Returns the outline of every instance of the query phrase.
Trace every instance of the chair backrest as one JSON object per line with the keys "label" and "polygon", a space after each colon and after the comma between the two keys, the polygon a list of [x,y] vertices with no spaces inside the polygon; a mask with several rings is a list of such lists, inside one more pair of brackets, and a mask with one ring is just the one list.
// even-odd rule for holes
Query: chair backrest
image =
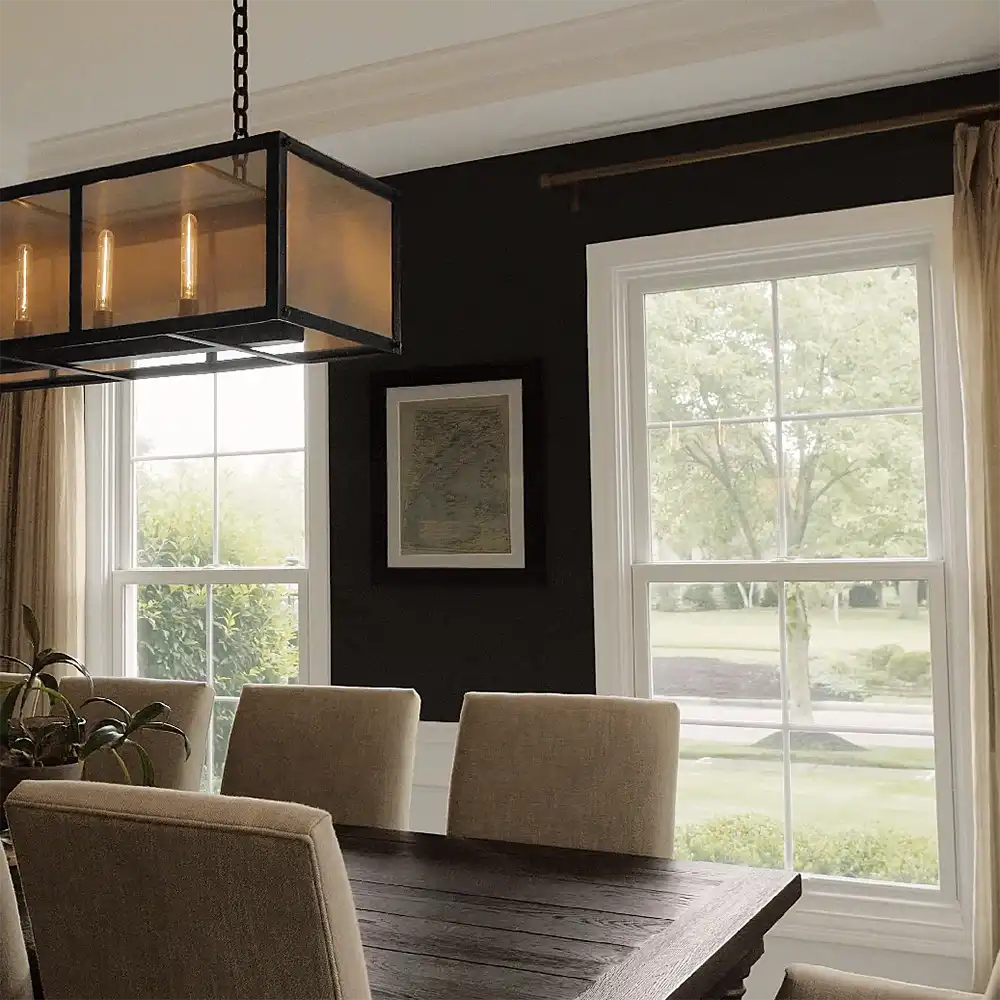
{"label": "chair backrest", "polygon": [[[202,682],[129,677],[93,677],[93,691],[90,681],[81,675],[60,680],[59,690],[77,709],[90,695],[111,698],[132,713],[155,700],[170,705],[169,722],[186,731],[191,748],[191,757],[185,760],[183,741],[174,734],[143,730],[135,739],[148,751],[154,767],[156,787],[196,791],[200,786],[214,696],[213,686]],[[84,775],[86,780],[124,784],[124,777],[111,755],[102,752],[91,757],[86,764]],[[102,719],[118,715],[112,707],[98,703],[84,708],[82,714],[90,726]],[[141,770],[136,757],[127,750],[123,754],[134,782],[141,783]]]}
{"label": "chair backrest", "polygon": [[1000,1000],[1000,953],[998,953],[995,960],[991,975],[987,984],[984,996],[984,1000]]}
{"label": "chair backrest", "polygon": [[153,788],[84,782],[28,780],[11,793],[6,803],[31,923],[43,989],[47,1000],[129,997],[157,999],[188,997],[329,998],[333,1000],[369,1000],[367,975],[350,884],[329,815],[305,806]]}
{"label": "chair backrest", "polygon": [[28,958],[22,931],[15,892],[8,866],[4,861],[0,875],[0,999],[5,1000],[31,1000],[33,993]]}
{"label": "chair backrest", "polygon": [[672,855],[680,715],[676,705],[667,701],[578,695],[467,693],[463,703],[451,781],[448,818],[448,835],[665,857]]}
{"label": "chair backrest", "polygon": [[417,691],[408,689],[294,685],[248,685],[243,687],[233,723],[221,786],[222,794],[252,796],[298,802],[328,810],[336,823],[395,829],[407,829],[420,701]]}

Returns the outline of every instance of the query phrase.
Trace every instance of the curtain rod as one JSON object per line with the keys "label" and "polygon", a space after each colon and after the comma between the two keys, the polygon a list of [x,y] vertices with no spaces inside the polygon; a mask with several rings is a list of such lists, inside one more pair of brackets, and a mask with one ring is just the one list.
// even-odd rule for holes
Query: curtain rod
{"label": "curtain rod", "polygon": [[806,146],[847,138],[884,133],[957,120],[966,116],[984,115],[1000,109],[1000,102],[991,102],[837,127],[776,138],[733,144],[725,146],[605,166],[558,173],[542,173],[539,178],[540,186],[547,189],[579,184],[588,181],[634,174],[678,166],[749,155],[762,152]]}

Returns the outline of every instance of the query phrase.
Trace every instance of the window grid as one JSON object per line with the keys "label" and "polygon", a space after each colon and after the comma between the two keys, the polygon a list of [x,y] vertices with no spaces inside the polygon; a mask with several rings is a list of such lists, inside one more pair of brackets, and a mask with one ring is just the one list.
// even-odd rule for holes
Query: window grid
{"label": "window grid", "polygon": [[[125,673],[137,674],[135,608],[127,599],[130,587],[138,597],[138,588],[145,584],[205,586],[205,681],[215,687],[215,586],[247,583],[295,585],[296,592],[299,680],[307,675],[307,657],[305,595],[308,582],[308,540],[306,536],[303,562],[295,566],[230,566],[220,564],[220,459],[247,457],[262,458],[285,455],[305,455],[306,446],[220,450],[219,373],[212,373],[212,447],[210,451],[196,450],[145,455],[137,454],[135,446],[135,387],[131,384],[117,386],[118,413],[123,416],[119,439],[123,446],[127,474],[123,477],[118,509],[126,516],[120,517],[119,550],[124,557],[118,562],[121,568],[113,573],[113,586],[116,593],[114,607],[121,608]],[[208,566],[159,567],[139,565],[137,519],[137,466],[193,459],[212,459],[212,564]],[[238,696],[215,695],[205,754],[205,771],[209,791],[215,788],[215,736],[219,706],[237,704]],[[303,505],[306,501],[306,488],[303,482]]]}
{"label": "window grid", "polygon": [[[926,554],[938,551],[931,462],[936,459],[935,409],[933,403],[933,366],[928,354],[927,317],[923,314],[928,305],[929,270],[925,261],[915,265],[920,315],[921,404],[917,405],[870,407],[784,414],[782,385],[781,320],[778,278],[770,278],[773,412],[768,414],[670,420],[650,420],[646,347],[641,353],[643,423],[634,430],[642,435],[642,465],[637,465],[643,500],[633,505],[633,538],[649,559],[653,550],[651,440],[653,431],[716,426],[720,433],[725,426],[771,425],[775,438],[777,558],[769,560],[714,560],[711,584],[756,579],[763,564],[780,569],[769,581],[780,590],[776,608],[779,648],[780,721],[756,722],[682,715],[682,725],[743,730],[779,730],[782,742],[782,794],[785,868],[795,867],[795,820],[793,812],[792,732],[831,732],[861,735],[922,738],[934,741],[933,713],[928,729],[881,726],[834,726],[792,721],[790,707],[786,587],[796,582],[814,582],[808,574],[810,563],[838,570],[837,582],[849,583],[853,575],[846,561],[834,558],[806,560],[788,554],[788,488],[784,442],[784,425],[793,422],[912,415],[921,416],[924,465],[925,533],[924,556],[905,561],[918,568],[929,589],[931,645],[939,650],[945,645],[940,636],[944,603],[943,568]],[[652,647],[649,623],[652,582],[682,583],[691,562],[667,560],[633,564],[636,624],[642,626],[635,629],[634,665],[644,676],[635,677],[635,693],[652,696]],[[893,578],[886,575],[898,561],[888,557],[865,560],[866,576],[856,578],[887,582]],[[647,337],[645,298],[662,293],[646,290],[640,294],[644,346]],[[943,864],[941,837],[937,841],[939,866]],[[935,674],[944,666],[933,659]],[[942,884],[944,872],[939,869],[938,884]]]}

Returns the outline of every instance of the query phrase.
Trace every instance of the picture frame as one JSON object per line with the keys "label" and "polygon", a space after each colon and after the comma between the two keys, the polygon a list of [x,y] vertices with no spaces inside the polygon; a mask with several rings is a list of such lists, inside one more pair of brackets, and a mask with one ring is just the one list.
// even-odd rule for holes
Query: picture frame
{"label": "picture frame", "polygon": [[521,581],[540,578],[543,574],[544,540],[542,477],[541,376],[538,362],[377,374],[372,377],[373,577],[380,582]]}

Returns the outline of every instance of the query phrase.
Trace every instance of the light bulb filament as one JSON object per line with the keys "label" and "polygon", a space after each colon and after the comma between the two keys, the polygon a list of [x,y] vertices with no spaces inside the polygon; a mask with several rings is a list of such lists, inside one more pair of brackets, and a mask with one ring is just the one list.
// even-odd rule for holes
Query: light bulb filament
{"label": "light bulb filament", "polygon": [[114,245],[114,236],[111,230],[103,229],[99,234],[97,240],[97,266],[95,304],[95,311],[103,313],[110,313],[112,308],[113,259]]}
{"label": "light bulb filament", "polygon": [[196,217],[191,213],[187,213],[182,216],[181,223],[181,253],[180,296],[182,300],[198,300],[198,225]]}
{"label": "light bulb filament", "polygon": [[27,244],[22,244],[17,247],[16,256],[16,282],[15,323],[27,323],[30,319],[30,308],[29,291],[30,275],[32,264],[32,247]]}

